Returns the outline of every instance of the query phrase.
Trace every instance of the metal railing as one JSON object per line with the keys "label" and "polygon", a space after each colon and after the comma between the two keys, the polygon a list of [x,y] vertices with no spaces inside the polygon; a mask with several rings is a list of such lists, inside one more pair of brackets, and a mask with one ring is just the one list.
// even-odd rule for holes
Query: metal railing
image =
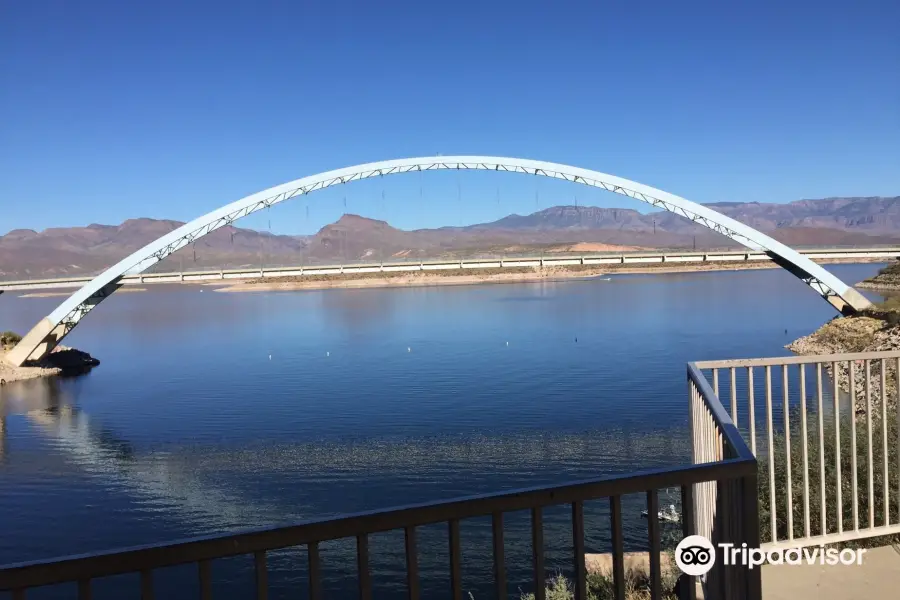
{"label": "metal railing", "polygon": [[[730,417],[737,423],[765,472],[760,483],[764,497],[760,500],[764,547],[798,547],[851,541],[900,533],[900,417],[897,381],[900,370],[900,351],[699,362],[696,367],[711,373],[714,394],[722,390],[730,399]],[[699,447],[695,438],[695,457]]]}
{"label": "metal railing", "polygon": [[[140,573],[141,600],[154,599],[154,571],[177,565],[195,564],[200,599],[212,599],[212,562],[231,556],[253,555],[256,597],[265,600],[269,593],[267,553],[286,548],[306,546],[308,558],[307,570],[310,600],[322,598],[322,566],[319,545],[330,540],[355,539],[358,595],[363,600],[371,598],[373,583],[369,560],[369,539],[373,534],[396,530],[404,531],[407,597],[414,600],[420,597],[417,541],[417,527],[445,523],[448,531],[450,586],[454,600],[463,599],[460,521],[467,519],[490,516],[492,533],[493,581],[497,598],[508,597],[504,545],[504,513],[530,510],[532,558],[531,567],[535,600],[544,600],[546,579],[543,514],[546,508],[567,504],[571,511],[572,566],[575,599],[587,599],[587,576],[585,558],[584,503],[601,499],[608,502],[612,551],[612,575],[615,598],[625,599],[626,582],[622,506],[623,495],[645,494],[647,510],[647,547],[649,551],[650,598],[662,598],[661,541],[658,489],[681,488],[683,535],[705,534],[715,541],[755,546],[758,540],[757,491],[757,462],[706,379],[696,365],[688,365],[691,427],[695,450],[692,465],[578,482],[369,512],[276,528],[201,538],[0,567],[0,591],[12,591],[13,600],[23,600],[27,589],[59,584],[70,584],[82,600],[92,598],[92,581],[126,573]],[[720,560],[702,581],[706,597],[757,600],[761,597],[759,571],[723,566]],[[680,585],[681,598],[696,598],[696,585]]]}
{"label": "metal railing", "polygon": [[[730,416],[719,400],[718,396],[695,363],[689,363],[688,368],[689,398],[689,417],[692,445],[692,459],[695,464],[715,464],[720,461],[739,460],[749,462],[753,467],[742,478],[703,482],[693,487],[692,510],[688,510],[688,502],[684,500],[682,520],[690,530],[685,533],[702,535],[719,548],[719,544],[732,543],[739,547],[744,542],[751,548],[759,547],[759,523],[756,461]],[[702,580],[705,598],[722,598],[761,597],[761,572],[726,566],[723,560],[718,560]]]}

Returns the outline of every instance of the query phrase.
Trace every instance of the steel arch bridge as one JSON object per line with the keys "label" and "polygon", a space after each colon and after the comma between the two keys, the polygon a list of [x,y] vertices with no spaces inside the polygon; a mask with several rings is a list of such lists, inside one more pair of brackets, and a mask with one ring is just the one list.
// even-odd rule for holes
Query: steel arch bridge
{"label": "steel arch bridge", "polygon": [[440,156],[383,161],[359,165],[308,176],[255,193],[204,215],[155,240],[114,265],[80,288],[33,328],[6,357],[8,361],[17,366],[46,356],[93,308],[118,289],[122,276],[137,274],[198,239],[247,215],[298,196],[353,181],[399,173],[441,170],[484,170],[510,172],[560,179],[602,189],[629,197],[682,216],[734,240],[752,249],[765,251],[773,261],[799,278],[840,312],[846,314],[857,312],[870,304],[862,295],[820,266],[787,246],[752,228],[706,207],[655,188],[604,173],[561,164],[525,159],[483,156]]}

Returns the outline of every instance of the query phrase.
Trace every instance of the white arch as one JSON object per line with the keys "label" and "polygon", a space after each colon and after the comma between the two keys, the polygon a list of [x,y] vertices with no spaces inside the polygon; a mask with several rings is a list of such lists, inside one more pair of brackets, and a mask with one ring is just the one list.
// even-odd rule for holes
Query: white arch
{"label": "white arch", "polygon": [[125,274],[137,274],[195,240],[254,212],[297,196],[339,184],[389,174],[446,169],[491,170],[522,173],[566,180],[618,193],[683,216],[755,250],[764,250],[778,264],[800,278],[842,313],[859,311],[869,304],[863,296],[823,268],[785,245],[748,226],[701,205],[646,185],[596,171],[559,164],[525,159],[481,156],[448,156],[392,160],[365,164],[326,172],[285,183],[248,196],[202,216],[157,239],[109,268],[78,290],[31,330],[6,358],[15,365],[44,357],[95,306],[118,288],[118,282]]}

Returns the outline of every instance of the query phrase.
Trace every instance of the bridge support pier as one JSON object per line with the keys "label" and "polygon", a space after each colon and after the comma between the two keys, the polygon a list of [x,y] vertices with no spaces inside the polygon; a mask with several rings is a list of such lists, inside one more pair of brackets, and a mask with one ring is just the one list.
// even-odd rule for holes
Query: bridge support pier
{"label": "bridge support pier", "polygon": [[814,276],[792,263],[772,252],[765,252],[772,261],[820,293],[824,299],[844,316],[853,315],[870,306],[871,302],[855,289],[848,286],[841,295],[824,293],[814,285],[817,281]]}
{"label": "bridge support pier", "polygon": [[55,347],[65,334],[66,328],[64,324],[55,325],[49,318],[45,317],[27,333],[5,357],[6,361],[14,366],[22,366],[33,357],[41,358]]}

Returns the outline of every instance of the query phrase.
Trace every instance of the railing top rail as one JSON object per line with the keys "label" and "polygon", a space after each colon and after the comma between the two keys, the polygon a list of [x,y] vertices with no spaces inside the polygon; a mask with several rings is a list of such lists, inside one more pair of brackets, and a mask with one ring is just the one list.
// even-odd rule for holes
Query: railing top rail
{"label": "railing top rail", "polygon": [[698,369],[767,366],[825,363],[860,360],[875,360],[885,358],[900,358],[900,350],[820,355],[792,356],[763,358],[702,361],[692,362]]}
{"label": "railing top rail", "polygon": [[723,405],[696,363],[687,363],[688,376],[697,387],[721,433],[727,444],[734,452],[737,458],[754,462],[756,460],[751,450],[747,445],[728,412]]}
{"label": "railing top rail", "polygon": [[751,455],[712,463],[646,471],[555,486],[539,487],[361,513],[281,527],[194,538],[172,542],[24,563],[0,566],[0,591],[29,588],[84,579],[89,579],[245,554],[398,529],[486,515],[495,512],[514,511],[596,499],[743,476],[755,470],[755,460]]}

